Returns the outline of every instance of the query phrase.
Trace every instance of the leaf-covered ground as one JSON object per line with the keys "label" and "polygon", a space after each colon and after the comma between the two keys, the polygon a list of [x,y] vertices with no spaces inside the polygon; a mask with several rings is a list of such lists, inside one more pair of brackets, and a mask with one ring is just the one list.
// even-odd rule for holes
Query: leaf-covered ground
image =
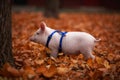
{"label": "leaf-covered ground", "polygon": [[[64,12],[60,13],[60,19],[47,18],[43,17],[42,13],[40,12],[22,12],[18,13],[13,13],[12,16],[12,39],[13,53],[18,70],[12,67],[9,64],[5,63],[4,67],[0,73],[0,75],[14,78],[18,79],[18,78],[26,80],[78,80],[120,80],[120,14],[116,13],[79,13],[81,12],[75,13],[70,13]],[[49,57],[46,53],[46,52],[50,51],[40,44],[37,44],[29,41],[29,37],[37,30],[41,21],[45,21],[49,27],[59,30],[64,31],[82,31],[87,32],[91,34],[97,38],[101,38],[102,40],[101,41],[97,43],[96,47],[94,49],[93,53],[96,57],[95,62],[90,59],[86,61],[84,59],[83,55],[81,54],[77,56],[75,55],[65,55],[59,54],[59,57],[55,59]]]}

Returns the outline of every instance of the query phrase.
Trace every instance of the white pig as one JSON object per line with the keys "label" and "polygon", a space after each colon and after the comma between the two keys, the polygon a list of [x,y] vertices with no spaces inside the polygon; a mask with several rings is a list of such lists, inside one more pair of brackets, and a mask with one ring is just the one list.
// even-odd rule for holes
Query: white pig
{"label": "white pig", "polygon": [[[66,33],[62,40],[62,44],[61,42],[62,47],[60,48],[62,48],[62,52],[65,54],[77,54],[82,53],[84,55],[85,59],[91,58],[94,59],[95,57],[92,53],[94,47],[96,42],[101,40],[96,40],[93,36],[85,32],[69,32],[67,33]],[[48,36],[50,36],[55,30],[48,27],[47,26],[45,23],[46,22],[41,22],[39,28],[30,39],[31,41],[41,44],[45,46],[48,40]],[[53,34],[49,42],[48,47],[51,51],[50,55],[56,58],[59,52],[60,42],[61,37],[62,35],[58,32],[57,32]]]}

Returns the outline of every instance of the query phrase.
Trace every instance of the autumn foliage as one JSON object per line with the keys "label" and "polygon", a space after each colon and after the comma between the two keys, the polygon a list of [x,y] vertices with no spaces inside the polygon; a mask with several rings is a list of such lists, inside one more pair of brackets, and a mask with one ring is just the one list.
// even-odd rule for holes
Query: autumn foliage
{"label": "autumn foliage", "polygon": [[[13,50],[12,50],[14,55],[16,66],[17,64],[17,69],[11,67],[7,62],[1,70],[0,68],[0,74],[1,76],[10,78],[28,80],[49,80],[47,79],[54,80],[119,80],[120,78],[120,14],[114,13],[79,13],[81,12],[75,13],[69,13],[65,12],[60,13],[60,19],[47,18],[43,17],[42,13],[40,12],[22,12],[18,13],[13,13],[12,16],[12,44]],[[29,41],[29,37],[37,30],[41,21],[45,21],[48,26],[55,29],[63,31],[82,31],[87,32],[91,34],[97,38],[101,38],[101,40],[96,46],[94,49],[93,54],[97,57],[94,61],[90,59],[86,61],[85,62],[83,55],[81,54],[77,55],[64,55],[60,53],[58,58],[54,59],[49,57],[49,54],[45,54],[50,51],[43,46],[44,45],[34,43]]]}

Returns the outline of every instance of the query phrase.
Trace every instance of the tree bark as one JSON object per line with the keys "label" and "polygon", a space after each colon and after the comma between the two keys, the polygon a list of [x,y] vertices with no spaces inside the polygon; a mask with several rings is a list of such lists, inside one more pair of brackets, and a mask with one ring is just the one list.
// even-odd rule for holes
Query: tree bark
{"label": "tree bark", "polygon": [[0,67],[1,67],[6,63],[8,62],[9,63],[13,66],[15,66],[13,57],[12,52],[12,38],[11,23],[11,0],[1,0],[0,3]]}
{"label": "tree bark", "polygon": [[59,18],[59,0],[45,0],[45,11],[44,16],[46,17],[50,17]]}

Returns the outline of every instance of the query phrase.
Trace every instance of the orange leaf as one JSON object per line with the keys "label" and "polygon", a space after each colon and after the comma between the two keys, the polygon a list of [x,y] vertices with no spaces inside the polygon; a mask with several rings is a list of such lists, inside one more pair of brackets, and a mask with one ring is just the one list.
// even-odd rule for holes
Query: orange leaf
{"label": "orange leaf", "polygon": [[54,76],[56,74],[57,70],[56,66],[54,65],[50,65],[50,68],[43,73],[44,76],[49,78]]}
{"label": "orange leaf", "polygon": [[0,70],[0,74],[4,76],[11,77],[11,76],[14,77],[20,77],[21,75],[22,74],[18,71],[20,70],[18,70],[13,67],[8,63],[6,63],[2,66],[4,67]]}
{"label": "orange leaf", "polygon": [[101,58],[97,57],[96,56],[95,61],[99,64],[103,64],[103,60]]}
{"label": "orange leaf", "polygon": [[23,77],[26,78],[26,77],[30,79],[34,77],[35,75],[35,73],[32,67],[28,66],[24,66],[24,72]]}
{"label": "orange leaf", "polygon": [[88,59],[87,62],[88,66],[93,67],[94,66],[94,62],[93,59]]}
{"label": "orange leaf", "polygon": [[8,67],[7,71],[13,76],[16,77],[20,77],[22,74],[16,69],[12,67]]}
{"label": "orange leaf", "polygon": [[45,65],[43,63],[41,66],[36,69],[36,73],[40,74],[45,72],[46,70],[47,72],[47,69]]}
{"label": "orange leaf", "polygon": [[65,67],[58,67],[57,69],[57,73],[61,75],[62,74],[64,74],[68,72],[69,70],[69,68]]}
{"label": "orange leaf", "polygon": [[105,68],[99,68],[98,70],[104,72],[105,74],[108,70]]}
{"label": "orange leaf", "polygon": [[105,68],[109,69],[110,67],[110,65],[108,61],[106,60],[105,59],[104,64]]}
{"label": "orange leaf", "polygon": [[8,71],[7,70],[9,66],[10,68],[10,64],[8,63],[6,63],[4,64],[2,69],[0,69],[0,75],[8,77],[12,76],[11,75],[11,73],[10,75]]}
{"label": "orange leaf", "polygon": [[94,72],[91,71],[88,73],[91,78],[94,77]]}
{"label": "orange leaf", "polygon": [[108,55],[108,60],[111,61],[114,59],[114,54],[110,53]]}
{"label": "orange leaf", "polygon": [[44,60],[35,60],[35,63],[40,65],[44,63]]}

